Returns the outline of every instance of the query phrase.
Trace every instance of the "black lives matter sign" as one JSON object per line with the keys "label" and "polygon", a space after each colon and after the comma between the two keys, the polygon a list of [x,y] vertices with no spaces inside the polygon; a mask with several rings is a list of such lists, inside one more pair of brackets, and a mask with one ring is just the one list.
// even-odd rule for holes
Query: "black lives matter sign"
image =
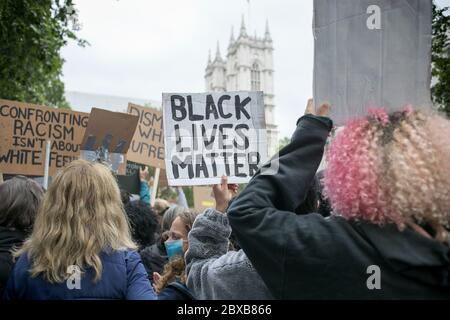
{"label": "black lives matter sign", "polygon": [[169,185],[206,185],[219,183],[221,176],[225,175],[229,177],[229,183],[247,183],[267,157],[267,144],[263,92],[235,92],[213,93],[163,93],[163,110],[166,170]]}
{"label": "black lives matter sign", "polygon": [[0,172],[10,174],[18,174],[42,176],[44,172],[46,141],[51,141],[50,162],[50,175],[54,174],[57,170],[78,157],[80,153],[80,145],[88,120],[89,114],[62,109],[57,109],[36,105],[5,100],[0,100]]}

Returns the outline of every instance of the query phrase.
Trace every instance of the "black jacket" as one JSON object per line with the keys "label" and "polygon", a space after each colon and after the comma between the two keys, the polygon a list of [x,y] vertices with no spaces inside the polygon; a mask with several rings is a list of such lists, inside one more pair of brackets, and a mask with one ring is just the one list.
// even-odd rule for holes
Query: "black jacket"
{"label": "black jacket", "polygon": [[23,232],[17,230],[13,230],[0,226],[0,298],[3,294],[3,292],[14,264],[12,258],[11,251],[14,246],[20,246],[23,242],[26,236]]}
{"label": "black jacket", "polygon": [[185,284],[177,280],[175,280],[169,284],[160,292],[158,296],[158,300],[196,300],[192,293],[187,287]]}
{"label": "black jacket", "polygon": [[148,274],[151,283],[153,283],[153,273],[155,272],[162,273],[165,265],[169,262],[168,257],[165,251],[164,243],[157,242],[157,243],[145,248],[139,252],[144,266]]}
{"label": "black jacket", "polygon": [[[293,212],[303,200],[321,160],[326,140],[332,126],[331,119],[309,115],[301,118],[290,144],[281,150],[279,156],[279,171],[273,175],[256,174],[246,188],[232,204],[228,211],[229,221],[240,244],[274,296],[279,299],[391,299],[402,298],[411,299],[450,298],[450,264],[448,247],[408,229],[401,233],[393,224],[382,227],[363,222],[351,222],[335,216],[325,218],[318,214],[297,215]],[[374,273],[371,269],[374,265],[379,267],[381,289],[369,289]]]}

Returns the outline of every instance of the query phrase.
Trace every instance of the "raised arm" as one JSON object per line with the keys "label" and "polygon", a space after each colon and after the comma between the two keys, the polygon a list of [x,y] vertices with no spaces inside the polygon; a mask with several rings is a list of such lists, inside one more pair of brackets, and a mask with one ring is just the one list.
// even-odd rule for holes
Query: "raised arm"
{"label": "raised arm", "polygon": [[207,209],[204,213],[198,216],[189,235],[189,249],[185,257],[187,266],[187,285],[198,299],[268,299],[272,298],[267,288],[259,275],[253,267],[245,254],[242,250],[236,251],[228,251],[228,241],[231,231],[226,215],[214,209]]}
{"label": "raised arm", "polygon": [[326,117],[310,115],[304,115],[297,123],[297,128],[292,138],[291,143],[281,150],[278,158],[274,158],[270,162],[279,161],[279,171],[272,175],[267,175],[261,170],[256,174],[241,194],[231,205],[228,211],[229,221],[239,243],[260,275],[276,298],[283,298],[282,292],[285,285],[285,267],[288,249],[288,245],[302,247],[303,244],[294,243],[301,241],[298,236],[299,230],[306,230],[304,236],[308,237],[308,224],[312,218],[296,216],[293,212],[304,199],[322,158],[326,141],[332,126],[332,121]]}

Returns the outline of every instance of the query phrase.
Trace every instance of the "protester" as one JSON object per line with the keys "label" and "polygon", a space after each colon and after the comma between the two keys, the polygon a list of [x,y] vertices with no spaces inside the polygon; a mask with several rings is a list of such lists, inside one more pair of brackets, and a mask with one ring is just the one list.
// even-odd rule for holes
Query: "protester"
{"label": "protester", "polygon": [[154,209],[160,220],[162,220],[162,218],[167,209],[169,209],[170,205],[168,201],[164,199],[158,198],[155,200]]}
{"label": "protester", "polygon": [[151,191],[149,184],[153,184],[153,176],[149,181],[148,177],[149,173],[148,171],[148,167],[146,165],[145,169],[140,168],[139,170],[140,186],[140,200],[145,203],[149,205],[150,205],[151,197]]}
{"label": "protester", "polygon": [[[322,170],[317,173],[315,178],[316,190],[316,196],[318,200],[318,204],[317,213],[318,213],[323,216],[326,217],[330,216],[332,210],[328,199],[325,197],[323,181],[324,174],[324,170]],[[312,210],[308,212],[315,212],[315,210]]]}
{"label": "protester", "polygon": [[186,255],[187,286],[198,299],[216,299],[263,300],[274,299],[261,278],[252,265],[243,251],[228,251],[229,239],[231,230],[225,213],[229,202],[237,193],[238,185],[227,185],[228,177],[223,177],[220,184],[213,187],[216,204],[216,209],[208,209],[197,217],[189,234],[189,248]]}
{"label": "protester", "polygon": [[128,222],[125,216],[117,183],[108,168],[102,164],[76,160],[57,173],[41,204],[31,235],[13,255],[18,259],[9,279],[4,295],[4,299],[31,299],[35,300],[48,299],[152,299],[156,298],[138,254],[135,250],[137,247],[131,239]]}
{"label": "protester", "polygon": [[329,105],[319,107],[319,116],[305,115],[299,121],[291,143],[279,152],[279,171],[273,175],[264,175],[264,168],[251,180],[247,187],[231,205],[228,212],[230,223],[242,247],[276,299],[337,299],[450,298],[449,228],[450,178],[450,149],[446,140],[450,135],[450,121],[435,114],[408,110],[387,115],[382,109],[371,113],[368,117],[352,121],[340,132],[332,143],[328,156],[328,166],[325,173],[325,189],[335,215],[327,218],[317,214],[297,215],[292,213],[304,197],[320,163],[325,143],[332,126],[331,120],[327,117]]}
{"label": "protester", "polygon": [[151,201],[151,187],[150,187],[153,182],[153,177],[150,178],[150,181],[148,181],[148,167],[145,167],[145,169],[139,168],[139,181],[140,179],[139,195],[132,194],[128,191],[124,189],[120,189],[121,198],[124,206],[131,201],[141,201],[149,205]]}
{"label": "protester", "polygon": [[37,211],[44,194],[43,188],[36,182],[23,176],[17,176],[9,180],[0,184],[0,278],[0,297],[2,296],[13,265],[13,259],[10,251],[15,247],[20,246],[31,231],[34,223]]}
{"label": "protester", "polygon": [[162,274],[154,273],[154,286],[160,300],[191,300],[195,298],[186,286],[186,280],[184,254],[185,254],[188,248],[188,234],[191,229],[196,217],[196,213],[186,210],[177,215],[177,216],[173,222],[169,232],[169,236],[165,244],[166,249],[169,259],[169,263],[164,266],[164,270]]}
{"label": "protester", "polygon": [[125,205],[125,211],[127,215],[128,219],[130,223],[131,231],[132,238],[139,248],[140,251],[154,244],[157,236],[159,235],[159,223],[152,209],[146,202],[140,201],[132,201]]}
{"label": "protester", "polygon": [[173,222],[177,217],[185,212],[190,211],[186,208],[177,206],[172,206],[166,210],[161,222],[161,226],[160,233],[159,237],[154,244],[150,246],[143,249],[140,253],[143,263],[152,282],[153,282],[153,274],[163,272],[163,268],[169,261],[166,250],[164,244],[167,240],[169,236],[169,232]]}

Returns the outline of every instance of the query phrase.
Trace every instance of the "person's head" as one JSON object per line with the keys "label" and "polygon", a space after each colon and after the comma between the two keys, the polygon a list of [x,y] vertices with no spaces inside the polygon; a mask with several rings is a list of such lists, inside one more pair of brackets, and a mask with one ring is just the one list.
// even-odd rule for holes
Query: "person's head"
{"label": "person's head", "polygon": [[183,252],[185,253],[188,248],[188,234],[191,229],[196,217],[196,213],[187,209],[186,208],[183,212],[179,213],[173,221],[170,229],[169,234],[168,241],[179,240],[183,240]]}
{"label": "person's head", "polygon": [[100,256],[101,251],[135,249],[136,246],[131,239],[128,222],[123,209],[118,186],[110,170],[102,164],[89,162],[82,160],[77,160],[72,162],[56,174],[41,204],[31,236],[14,255],[27,254],[32,262],[31,273],[32,277],[42,274],[45,279],[50,282],[62,282],[68,277],[67,268],[72,265],[77,265],[82,271],[91,266],[95,273],[95,280],[101,279],[102,267]]}
{"label": "person's head", "polygon": [[21,231],[27,234],[31,231],[34,223],[38,208],[44,195],[44,189],[36,182],[23,176],[17,176],[9,180],[0,184],[0,226]]}
{"label": "person's head", "polygon": [[168,201],[163,199],[157,198],[159,199],[156,199],[153,207],[155,211],[156,214],[161,217],[165,214],[166,210],[169,209],[170,205]]}
{"label": "person's head", "polygon": [[132,238],[138,244],[140,248],[143,248],[152,245],[155,241],[155,234],[158,230],[159,226],[159,223],[153,211],[149,205],[142,201],[130,201],[125,206],[125,211],[127,215],[130,222]]}
{"label": "person's head", "polygon": [[394,223],[401,229],[411,223],[422,223],[431,227],[436,233],[436,240],[449,243],[448,229],[450,218],[450,146],[448,142],[450,135],[450,121],[436,114],[422,111],[413,111],[409,108],[402,112],[396,112],[388,115],[383,109],[372,111],[367,117],[351,121],[336,137],[330,147],[327,158],[328,164],[324,177],[325,191],[335,213],[349,219],[361,219],[376,224]]}
{"label": "person's head", "polygon": [[165,233],[165,232],[170,230],[171,227],[173,222],[178,215],[188,210],[187,208],[181,206],[175,205],[166,210],[162,218],[161,223],[161,234]]}
{"label": "person's head", "polygon": [[167,241],[165,243],[169,258],[169,262],[165,265],[163,273],[159,281],[155,285],[156,292],[158,293],[171,282],[177,279],[184,283],[186,282],[185,267],[185,263],[183,254],[188,250],[188,234],[191,229],[197,214],[189,209],[183,208],[183,211],[179,212],[173,221],[170,229]]}

